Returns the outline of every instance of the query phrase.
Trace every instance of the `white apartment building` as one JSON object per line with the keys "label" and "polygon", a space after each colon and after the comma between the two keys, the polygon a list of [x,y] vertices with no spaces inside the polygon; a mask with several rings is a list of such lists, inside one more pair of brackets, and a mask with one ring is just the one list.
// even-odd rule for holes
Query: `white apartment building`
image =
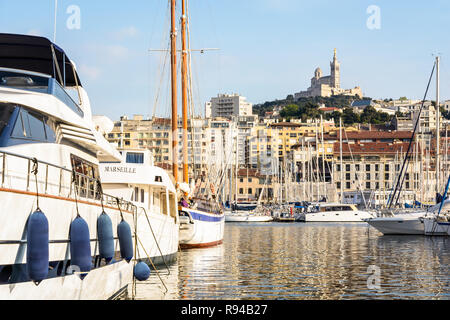
{"label": "white apartment building", "polygon": [[212,98],[210,102],[206,103],[205,108],[205,115],[214,118],[220,117],[229,118],[241,116],[251,116],[253,113],[253,105],[245,100],[247,99],[237,94],[227,95],[229,94],[220,94],[216,97]]}

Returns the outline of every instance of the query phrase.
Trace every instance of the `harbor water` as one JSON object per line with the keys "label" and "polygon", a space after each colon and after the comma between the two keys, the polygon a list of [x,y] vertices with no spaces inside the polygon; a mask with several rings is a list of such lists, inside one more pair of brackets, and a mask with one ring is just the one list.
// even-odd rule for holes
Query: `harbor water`
{"label": "harbor water", "polygon": [[450,298],[450,239],[446,237],[402,236],[385,236],[363,223],[272,223],[238,224],[228,223],[225,228],[224,244],[212,248],[196,249],[180,251],[178,261],[168,269],[160,266],[158,274],[152,270],[152,275],[148,281],[136,284],[136,300],[296,300],[413,299],[437,299],[446,300]]}

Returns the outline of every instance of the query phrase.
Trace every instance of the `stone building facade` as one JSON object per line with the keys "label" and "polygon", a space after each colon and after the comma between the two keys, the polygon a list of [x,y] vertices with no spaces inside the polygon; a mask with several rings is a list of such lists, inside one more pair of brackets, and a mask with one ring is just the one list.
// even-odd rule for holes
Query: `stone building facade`
{"label": "stone building facade", "polygon": [[363,95],[361,88],[358,86],[352,89],[341,89],[340,72],[340,64],[337,58],[336,48],[335,50],[333,59],[330,64],[331,71],[329,76],[324,76],[320,67],[315,70],[314,76],[311,80],[311,86],[305,91],[300,92],[295,94],[294,97],[297,100],[301,98],[314,97],[320,96],[321,97],[328,97],[336,95],[341,95],[358,96],[362,99]]}

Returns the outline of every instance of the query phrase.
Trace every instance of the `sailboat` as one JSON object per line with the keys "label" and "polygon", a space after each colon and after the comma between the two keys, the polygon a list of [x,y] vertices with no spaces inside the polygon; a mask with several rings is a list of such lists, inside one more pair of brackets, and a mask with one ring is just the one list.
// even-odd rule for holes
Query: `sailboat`
{"label": "sailboat", "polygon": [[[188,144],[188,113],[187,109],[188,93],[188,81],[187,77],[188,65],[188,52],[191,53],[187,46],[187,0],[182,0],[181,32],[182,30],[182,64],[181,68],[182,78],[182,112],[183,134],[183,183],[177,185],[182,194],[179,210],[180,220],[180,236],[179,243],[181,248],[211,247],[222,243],[224,234],[225,216],[223,211],[214,192],[211,187],[212,194],[206,199],[200,197],[193,198],[195,190],[191,188],[189,183]],[[177,111],[176,62],[176,37],[175,10],[176,0],[171,0],[171,36],[172,100],[172,129],[174,133],[178,132],[177,124],[178,120]],[[173,175],[178,182],[177,147],[177,134],[173,134],[173,150],[174,154],[173,159]],[[192,133],[192,142],[195,136]]]}
{"label": "sailboat", "polygon": [[[234,222],[269,222],[273,221],[273,219],[270,210],[261,205],[262,196],[263,196],[267,181],[265,181],[264,187],[259,196],[257,203],[240,203],[238,197],[237,187],[238,175],[237,142],[235,144],[235,199],[235,203],[231,205],[230,209],[226,211],[225,216],[225,220],[227,223]],[[231,202],[231,187],[230,189],[230,204]],[[231,176],[231,170],[230,173]]]}
{"label": "sailboat", "polygon": [[[438,194],[439,182],[439,145],[440,139],[439,124],[440,120],[439,111],[439,66],[440,58],[436,56],[436,61],[433,67],[423,101],[418,114],[410,144],[403,163],[402,169],[397,178],[397,185],[390,196],[387,210],[383,210],[379,212],[379,217],[364,220],[370,225],[385,235],[408,235],[427,234],[425,224],[432,225],[428,228],[429,233],[436,235],[442,235],[447,233],[447,229],[441,231],[438,224],[435,225],[439,228],[434,227],[434,222],[442,207],[439,203],[433,207],[427,210],[419,209],[412,212],[402,212],[398,213],[391,207],[400,197],[403,170],[408,165],[410,149],[413,143],[420,120],[421,114],[435,69],[436,69],[436,93],[437,97],[436,102],[436,121],[437,125],[436,136],[437,143],[436,154],[436,191]],[[444,199],[440,202],[444,204]]]}
{"label": "sailboat", "polygon": [[445,236],[450,235],[450,201],[446,200],[450,183],[450,175],[443,195],[443,199],[440,203],[435,206],[431,208],[430,213],[426,214],[423,218],[425,235],[434,236]]}

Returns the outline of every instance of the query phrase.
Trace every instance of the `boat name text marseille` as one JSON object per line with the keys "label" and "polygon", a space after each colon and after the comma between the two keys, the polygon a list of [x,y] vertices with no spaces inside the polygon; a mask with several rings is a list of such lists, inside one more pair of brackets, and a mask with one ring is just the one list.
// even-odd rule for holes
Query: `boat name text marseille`
{"label": "boat name text marseille", "polygon": [[136,173],[136,168],[118,167],[114,166],[114,167],[105,166],[105,172],[118,173]]}

